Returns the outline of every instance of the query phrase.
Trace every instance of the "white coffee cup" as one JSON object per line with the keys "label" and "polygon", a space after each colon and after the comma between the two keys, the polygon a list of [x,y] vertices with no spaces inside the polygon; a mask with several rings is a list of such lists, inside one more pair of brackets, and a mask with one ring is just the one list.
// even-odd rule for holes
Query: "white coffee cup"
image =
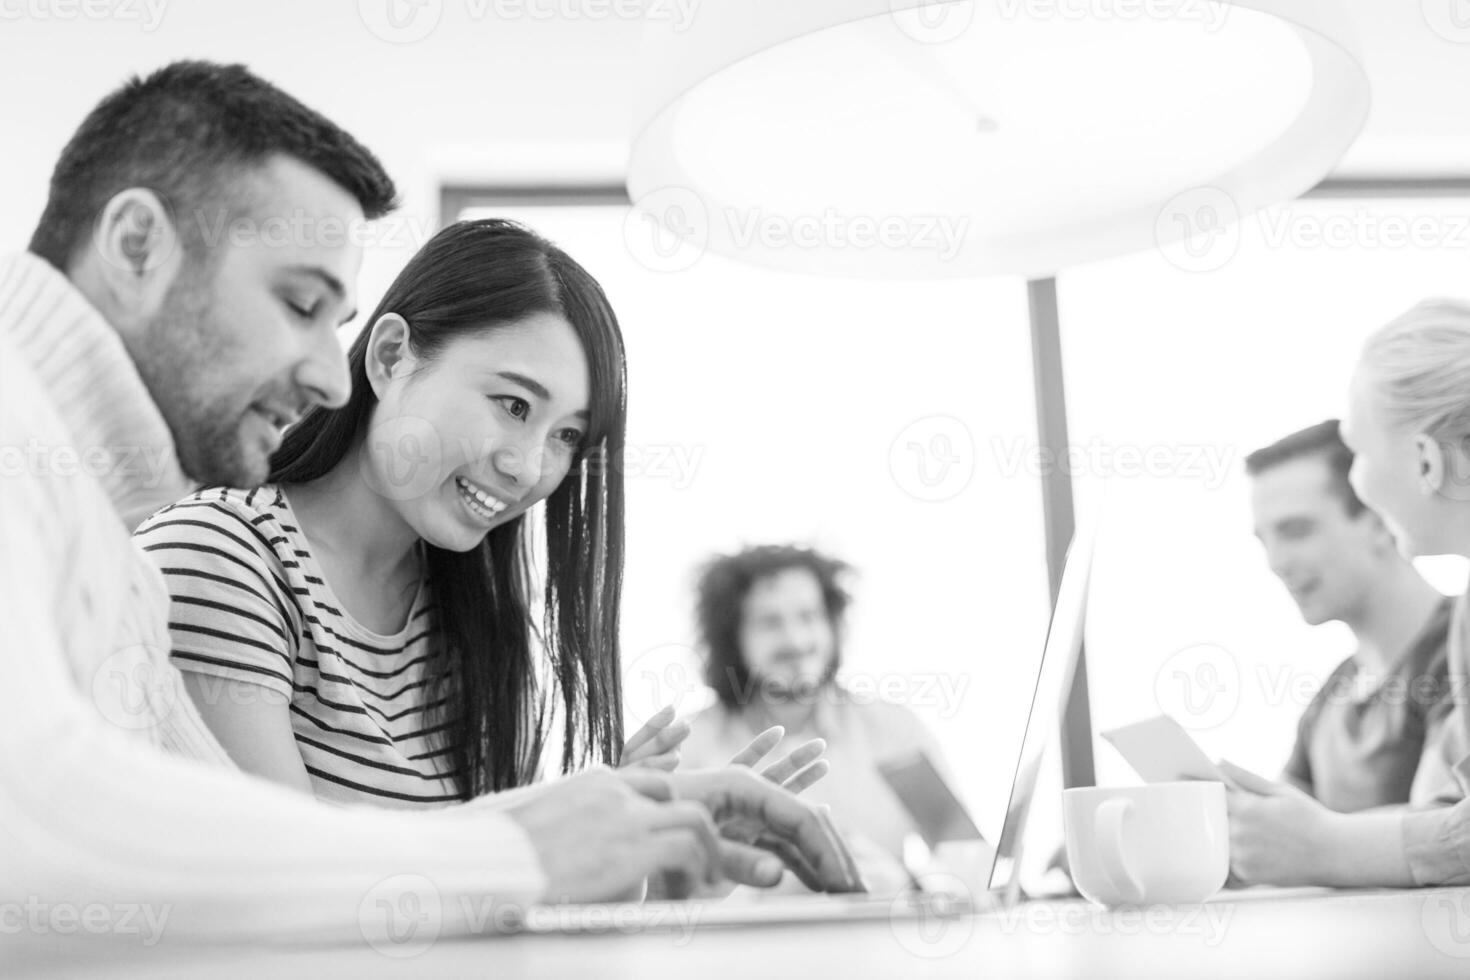
{"label": "white coffee cup", "polygon": [[1221,888],[1229,873],[1229,839],[1225,789],[1221,782],[1189,781],[1126,787],[1065,789],[1063,803],[1067,854],[1074,883],[1083,896],[1104,906],[1189,903],[1202,902]]}

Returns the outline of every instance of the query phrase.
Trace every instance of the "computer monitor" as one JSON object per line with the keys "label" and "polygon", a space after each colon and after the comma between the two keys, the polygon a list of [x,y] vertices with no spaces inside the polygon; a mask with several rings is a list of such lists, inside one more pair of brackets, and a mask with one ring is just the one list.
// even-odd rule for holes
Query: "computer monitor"
{"label": "computer monitor", "polygon": [[1091,523],[1075,532],[1066,557],[1062,578],[1050,620],[1025,731],[1012,782],[1011,791],[990,880],[991,891],[1004,891],[1005,905],[1013,904],[1020,896],[1020,864],[1023,836],[1041,768],[1049,748],[1055,743],[1066,700],[1073,685],[1082,644],[1087,600],[1097,527]]}

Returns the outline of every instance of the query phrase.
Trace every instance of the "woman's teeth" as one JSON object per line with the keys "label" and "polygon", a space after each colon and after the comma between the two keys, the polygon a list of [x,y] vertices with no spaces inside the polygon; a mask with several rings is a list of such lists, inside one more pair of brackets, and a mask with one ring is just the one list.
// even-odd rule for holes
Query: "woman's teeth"
{"label": "woman's teeth", "polygon": [[464,479],[457,477],[456,484],[462,498],[473,512],[486,519],[493,519],[505,510],[508,505],[489,495]]}

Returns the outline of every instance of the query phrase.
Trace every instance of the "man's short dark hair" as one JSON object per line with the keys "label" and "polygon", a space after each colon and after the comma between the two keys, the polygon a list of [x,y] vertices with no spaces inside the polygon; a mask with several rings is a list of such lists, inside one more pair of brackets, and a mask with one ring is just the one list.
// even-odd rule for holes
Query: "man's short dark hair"
{"label": "man's short dark hair", "polygon": [[739,638],[746,598],[755,584],[789,570],[802,569],[811,572],[819,583],[829,621],[839,641],[827,677],[835,673],[840,661],[840,633],[850,596],[839,580],[849,572],[849,566],[812,549],[788,545],[768,545],[749,548],[732,555],[715,557],[702,568],[697,587],[697,622],[700,639],[706,651],[705,680],[726,707],[744,707],[742,696],[752,689]]}
{"label": "man's short dark hair", "polygon": [[1341,438],[1339,420],[1331,419],[1293,433],[1247,456],[1245,463],[1248,475],[1255,477],[1268,470],[1297,459],[1316,457],[1322,459],[1328,468],[1334,488],[1343,501],[1348,514],[1355,517],[1364,510],[1365,506],[1352,488],[1349,477],[1354,455]]}
{"label": "man's short dark hair", "polygon": [[158,194],[178,222],[186,250],[195,255],[204,235],[197,218],[223,216],[227,203],[237,197],[236,182],[241,173],[277,154],[290,156],[321,172],[355,197],[368,220],[380,217],[395,207],[395,186],[375,156],[337,125],[240,65],[224,65],[201,61],[178,61],[142,78],[135,76],[96,106],[66,145],[52,175],[47,205],[28,249],[63,271],[91,236],[95,222],[111,197],[130,187],[144,187]]}

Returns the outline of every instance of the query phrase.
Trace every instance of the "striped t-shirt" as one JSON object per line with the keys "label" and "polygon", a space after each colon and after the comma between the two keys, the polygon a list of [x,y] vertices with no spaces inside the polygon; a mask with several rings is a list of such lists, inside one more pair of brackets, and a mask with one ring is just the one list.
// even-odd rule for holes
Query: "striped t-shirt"
{"label": "striped t-shirt", "polygon": [[208,698],[211,678],[253,683],[289,697],[293,732],[315,792],[320,799],[395,807],[439,806],[461,799],[438,715],[443,697],[434,695],[434,612],[427,585],[420,586],[404,628],[392,636],[373,633],[346,613],[322,574],[285,494],[275,485],[249,490],[214,488],[200,491],[152,515],[135,534],[164,574],[171,597],[172,659],[180,670],[205,677],[200,686]]}

